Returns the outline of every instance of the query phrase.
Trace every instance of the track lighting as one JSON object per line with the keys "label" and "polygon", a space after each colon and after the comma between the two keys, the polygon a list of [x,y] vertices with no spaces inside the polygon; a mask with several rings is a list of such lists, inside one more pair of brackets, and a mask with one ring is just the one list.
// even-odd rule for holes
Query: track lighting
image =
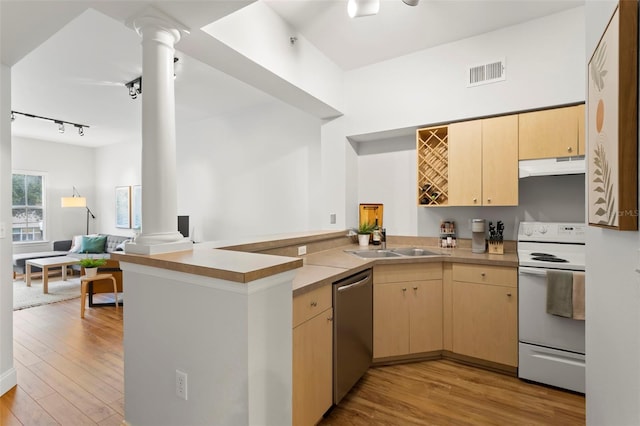
{"label": "track lighting", "polygon": [[15,121],[16,115],[17,114],[27,117],[50,121],[58,125],[58,130],[61,134],[65,132],[65,124],[72,126],[78,127],[78,132],[80,136],[84,136],[84,128],[90,128],[90,126],[83,124],[75,123],[67,121],[36,115],[17,111],[11,111],[11,122]]}
{"label": "track lighting", "polygon": [[419,2],[419,0],[402,0],[404,3],[410,6],[417,6]]}
{"label": "track lighting", "polygon": [[[125,87],[127,87],[129,92],[129,96],[133,99],[137,99],[138,95],[142,94],[142,76],[140,76],[135,79],[125,83]],[[176,57],[174,57],[174,68],[176,63],[179,59]],[[174,71],[173,77],[175,80],[176,75]]]}

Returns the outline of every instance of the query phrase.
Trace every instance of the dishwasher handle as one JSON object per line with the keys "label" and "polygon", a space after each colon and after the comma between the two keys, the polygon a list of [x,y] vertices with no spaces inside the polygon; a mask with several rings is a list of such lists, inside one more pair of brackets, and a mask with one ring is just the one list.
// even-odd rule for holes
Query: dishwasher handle
{"label": "dishwasher handle", "polygon": [[338,287],[337,290],[339,292],[345,291],[351,289],[355,287],[358,287],[363,285],[370,280],[370,276],[368,274],[365,278],[354,283],[346,284]]}

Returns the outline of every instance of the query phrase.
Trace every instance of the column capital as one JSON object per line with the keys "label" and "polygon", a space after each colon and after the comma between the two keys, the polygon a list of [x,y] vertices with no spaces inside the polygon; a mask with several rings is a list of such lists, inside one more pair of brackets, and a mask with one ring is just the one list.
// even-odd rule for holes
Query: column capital
{"label": "column capital", "polygon": [[149,7],[128,21],[128,23],[142,38],[147,30],[166,32],[173,37],[173,44],[177,43],[183,34],[189,34],[190,32],[189,28],[176,20],[153,7]]}

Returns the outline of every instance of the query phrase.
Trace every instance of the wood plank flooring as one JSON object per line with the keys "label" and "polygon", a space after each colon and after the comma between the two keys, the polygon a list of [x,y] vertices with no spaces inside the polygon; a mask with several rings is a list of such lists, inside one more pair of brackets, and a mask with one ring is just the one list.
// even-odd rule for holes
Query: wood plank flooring
{"label": "wood plank flooring", "polygon": [[363,378],[341,402],[339,406],[335,407],[320,424],[324,426],[333,425],[495,425],[559,425],[565,426],[585,424],[585,396],[523,381],[513,377],[488,371],[446,360],[438,360],[371,368]]}
{"label": "wood plank flooring", "polygon": [[[0,398],[0,426],[75,425],[120,425],[124,417],[124,394],[122,328],[123,308],[116,311],[114,307],[87,308],[84,321],[79,318],[79,299],[14,312],[14,355],[19,385]],[[482,370],[445,360],[372,368],[363,379],[320,424],[328,425],[585,425],[585,400],[583,396],[521,381],[516,378]]]}
{"label": "wood plank flooring", "polygon": [[[14,363],[18,376],[18,386],[0,398],[0,425],[22,425],[26,426],[51,425],[99,425],[104,426],[121,425],[124,418],[124,374],[122,332],[123,308],[117,310],[113,307],[86,308],[84,320],[80,318],[80,299],[66,301],[17,311],[14,311]],[[97,295],[94,301],[99,302],[102,296]]]}

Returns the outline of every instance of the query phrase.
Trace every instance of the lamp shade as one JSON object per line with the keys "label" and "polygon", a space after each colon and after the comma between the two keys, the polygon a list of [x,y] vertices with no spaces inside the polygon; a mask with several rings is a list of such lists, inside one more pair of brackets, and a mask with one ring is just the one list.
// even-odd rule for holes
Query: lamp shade
{"label": "lamp shade", "polygon": [[61,200],[61,207],[65,208],[72,207],[86,207],[86,198],[84,197],[75,196],[73,197],[62,197]]}
{"label": "lamp shade", "polygon": [[379,12],[380,4],[379,0],[349,0],[347,6],[348,14],[350,18],[374,15]]}

